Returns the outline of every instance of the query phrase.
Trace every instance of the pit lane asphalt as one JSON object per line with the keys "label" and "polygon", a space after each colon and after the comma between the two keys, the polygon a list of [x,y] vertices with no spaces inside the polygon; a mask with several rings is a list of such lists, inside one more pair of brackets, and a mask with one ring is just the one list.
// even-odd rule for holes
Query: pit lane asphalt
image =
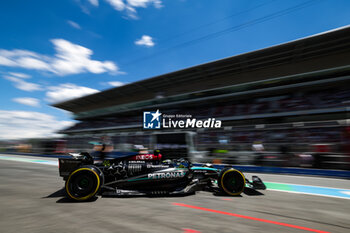
{"label": "pit lane asphalt", "polygon": [[[187,232],[207,232],[310,232],[310,231],[228,215],[222,213],[231,213],[285,223],[328,232],[350,232],[350,200],[335,198],[265,190],[261,191],[262,195],[248,195],[244,194],[240,197],[215,196],[211,193],[199,192],[195,195],[180,197],[99,198],[92,202],[79,203],[71,202],[64,197],[60,191],[64,183],[58,175],[58,168],[54,166],[16,161],[0,160],[0,231],[8,233],[14,232],[95,232]],[[264,174],[259,176],[266,180],[273,182],[305,184],[350,189],[350,181],[337,179],[302,177],[297,178],[290,176]],[[173,203],[181,203],[192,206],[215,210],[216,212],[179,206]]]}

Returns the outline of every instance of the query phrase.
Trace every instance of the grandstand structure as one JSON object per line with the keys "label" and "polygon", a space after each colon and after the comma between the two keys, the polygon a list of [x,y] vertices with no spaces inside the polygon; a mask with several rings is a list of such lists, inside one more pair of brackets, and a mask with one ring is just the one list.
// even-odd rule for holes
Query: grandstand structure
{"label": "grandstand structure", "polygon": [[142,111],[154,111],[158,109],[164,114],[189,114],[198,119],[213,118],[222,120],[223,128],[212,130],[197,129],[197,146],[201,149],[224,147],[230,149],[250,150],[252,143],[259,141],[264,143],[266,150],[275,151],[282,145],[288,145],[291,151],[307,152],[318,145],[324,145],[331,153],[349,153],[350,133],[347,127],[349,123],[350,91],[350,27],[345,27],[278,45],[230,57],[139,81],[83,97],[54,104],[53,106],[73,113],[78,123],[71,127],[61,131],[69,139],[82,143],[94,137],[108,135],[116,143],[123,141],[140,144],[148,144],[145,136],[152,132],[142,129]]}

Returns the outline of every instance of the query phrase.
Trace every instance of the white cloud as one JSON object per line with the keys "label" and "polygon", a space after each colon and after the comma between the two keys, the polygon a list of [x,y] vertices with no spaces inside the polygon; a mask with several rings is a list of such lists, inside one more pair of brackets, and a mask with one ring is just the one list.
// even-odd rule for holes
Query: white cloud
{"label": "white cloud", "polygon": [[75,0],[75,1],[84,13],[88,14],[89,16],[91,8],[96,7],[100,6],[99,5],[99,1],[97,0]]}
{"label": "white cloud", "polygon": [[100,6],[99,5],[99,1],[97,0],[87,0],[91,3],[90,4],[96,7]]}
{"label": "white cloud", "polygon": [[39,99],[27,97],[20,97],[22,98],[17,98],[11,99],[15,102],[26,105],[34,107],[40,107],[40,103]]}
{"label": "white cloud", "polygon": [[162,1],[160,0],[126,0],[127,4],[133,7],[141,7],[146,8],[149,4],[153,4],[154,6],[154,7],[158,8],[162,7]]}
{"label": "white cloud", "polygon": [[4,76],[4,78],[12,82],[16,88],[21,89],[19,90],[30,91],[36,91],[44,89],[38,84],[32,83],[25,81],[22,79],[11,76]]}
{"label": "white cloud", "polygon": [[17,61],[18,66],[21,67],[30,69],[41,70],[50,70],[50,65],[46,62],[39,59],[34,58],[30,57],[18,57],[16,63]]}
{"label": "white cloud", "polygon": [[156,44],[153,42],[153,38],[152,37],[147,35],[143,35],[141,38],[141,39],[135,41],[136,46],[137,45],[149,47],[152,47]]}
{"label": "white cloud", "polygon": [[95,60],[91,60],[90,58],[93,53],[93,51],[87,48],[70,42],[66,40],[60,39],[51,40],[54,45],[57,52],[56,57],[51,64],[53,69],[56,73],[61,75],[74,74],[86,72],[96,73],[112,72],[116,73],[118,71],[118,67],[114,63],[110,61],[105,61],[103,62]]}
{"label": "white cloud", "polygon": [[127,14],[130,18],[137,19],[137,12],[135,8],[146,8],[150,5],[152,5],[156,8],[161,8],[162,6],[162,1],[160,0],[106,0],[115,10],[119,11],[123,11],[125,10]]}
{"label": "white cloud", "polygon": [[5,66],[13,67],[17,67],[29,69],[42,70],[50,70],[50,66],[44,61],[45,57],[41,55],[31,51],[23,50],[16,49],[11,51],[9,50],[0,49],[0,65]]}
{"label": "white cloud", "polygon": [[112,61],[104,61],[92,60],[93,51],[85,47],[75,44],[63,39],[54,39],[50,41],[53,43],[56,54],[51,57],[42,55],[31,51],[23,50],[0,50],[0,66],[18,67],[27,69],[31,69],[50,72],[59,75],[66,75],[90,72],[95,74],[109,72],[113,74],[119,74],[119,67]]}
{"label": "white cloud", "polygon": [[0,110],[0,126],[1,130],[0,139],[17,139],[26,138],[49,137],[58,136],[56,133],[57,131],[75,124],[70,121],[61,121],[57,120],[54,116],[42,113],[37,112],[25,111],[12,111]]}
{"label": "white cloud", "polygon": [[125,8],[125,4],[123,0],[106,0],[115,10],[120,11],[124,10]]}
{"label": "white cloud", "polygon": [[117,81],[111,81],[106,83],[109,85],[115,87],[124,86],[122,85],[128,84],[123,82]]}
{"label": "white cloud", "polygon": [[22,73],[13,72],[9,72],[10,75],[16,77],[26,79],[32,77],[30,75]]}
{"label": "white cloud", "polygon": [[99,92],[98,90],[86,87],[74,85],[76,84],[67,83],[65,84],[61,84],[58,86],[54,86],[48,87],[48,91],[49,90],[46,94],[46,100],[51,103],[55,103],[65,101],[71,99],[76,98],[95,93]]}
{"label": "white cloud", "polygon": [[77,23],[73,21],[69,20],[67,20],[67,23],[74,28],[77,29],[81,30],[81,26]]}

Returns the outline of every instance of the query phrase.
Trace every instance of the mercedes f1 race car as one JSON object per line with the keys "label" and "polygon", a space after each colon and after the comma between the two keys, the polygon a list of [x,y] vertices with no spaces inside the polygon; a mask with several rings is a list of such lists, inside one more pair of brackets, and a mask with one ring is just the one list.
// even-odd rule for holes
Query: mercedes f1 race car
{"label": "mercedes f1 race car", "polygon": [[67,197],[77,201],[85,201],[93,199],[96,195],[109,196],[127,196],[150,195],[181,195],[192,194],[200,190],[204,190],[233,196],[240,195],[245,189],[266,189],[265,185],[258,176],[253,176],[252,181],[247,180],[241,172],[231,167],[220,169],[215,168],[209,164],[198,166],[193,166],[187,159],[162,160],[162,155],[158,153],[150,154],[137,154],[133,153],[116,155],[106,158],[102,161],[98,162],[87,152],[78,154],[71,154],[71,158],[59,158],[59,171],[60,175],[65,181],[65,189]]}

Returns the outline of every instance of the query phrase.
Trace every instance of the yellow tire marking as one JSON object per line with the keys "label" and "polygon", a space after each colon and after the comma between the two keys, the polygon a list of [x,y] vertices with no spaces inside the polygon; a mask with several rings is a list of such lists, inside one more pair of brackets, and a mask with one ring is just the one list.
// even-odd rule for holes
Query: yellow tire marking
{"label": "yellow tire marking", "polygon": [[[225,192],[228,193],[228,194],[233,196],[238,195],[242,193],[245,187],[245,178],[243,174],[239,171],[234,169],[230,169],[226,171],[225,171],[221,178],[221,185]],[[225,186],[223,184],[223,179],[226,174],[230,172],[232,172],[233,171],[237,172],[242,176],[243,180],[243,186],[242,190],[239,191],[235,193],[233,193],[227,190]]]}
{"label": "yellow tire marking", "polygon": [[[100,184],[100,179],[97,173],[93,170],[89,168],[80,168],[71,173],[66,183],[66,191],[69,196],[73,199],[80,201],[86,200],[94,196],[97,192],[99,188]],[[69,187],[68,189],[70,178],[71,180],[72,174],[73,176],[76,172],[84,170],[90,171],[94,173],[97,179],[97,186],[95,191],[86,196],[82,197],[74,197],[69,191]]]}

